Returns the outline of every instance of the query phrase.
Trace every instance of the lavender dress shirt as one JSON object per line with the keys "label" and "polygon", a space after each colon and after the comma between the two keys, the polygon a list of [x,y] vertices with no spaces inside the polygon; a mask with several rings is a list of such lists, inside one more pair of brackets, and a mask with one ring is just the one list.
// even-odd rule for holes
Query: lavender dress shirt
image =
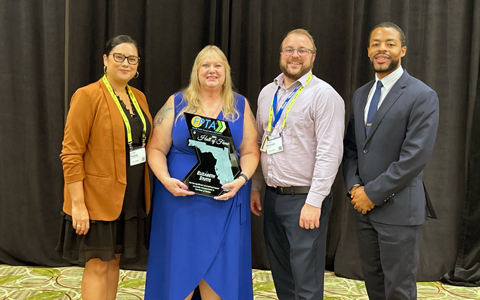
{"label": "lavender dress shirt", "polygon": [[260,190],[264,179],[268,186],[277,187],[302,186],[311,186],[305,202],[316,207],[321,207],[323,200],[329,193],[343,156],[343,141],[345,121],[345,114],[344,101],[336,91],[326,82],[314,76],[306,87],[305,84],[311,71],[303,76],[286,89],[284,85],[284,77],[283,73],[276,77],[274,81],[262,89],[258,98],[257,119],[259,134],[259,146],[267,131],[269,113],[273,97],[278,88],[278,109],[282,105],[292,91],[301,84],[304,88],[295,101],[287,117],[285,127],[281,129],[288,103],[277,124],[270,134],[271,138],[282,136],[284,151],[272,154],[261,152],[261,164],[253,178],[252,190]]}

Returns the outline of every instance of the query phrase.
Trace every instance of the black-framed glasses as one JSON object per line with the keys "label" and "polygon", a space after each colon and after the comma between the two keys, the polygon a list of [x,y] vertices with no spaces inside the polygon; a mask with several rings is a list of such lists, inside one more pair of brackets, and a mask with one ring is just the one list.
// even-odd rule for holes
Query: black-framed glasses
{"label": "black-framed glasses", "polygon": [[130,55],[132,56],[127,56],[121,53],[113,53],[111,54],[116,62],[121,63],[126,59],[127,59],[128,63],[132,65],[137,65],[140,59],[138,56]]}
{"label": "black-framed glasses", "polygon": [[299,56],[304,56],[312,52],[312,50],[307,48],[303,47],[296,49],[292,47],[283,47],[281,50],[281,52],[289,56],[293,54],[296,50]]}

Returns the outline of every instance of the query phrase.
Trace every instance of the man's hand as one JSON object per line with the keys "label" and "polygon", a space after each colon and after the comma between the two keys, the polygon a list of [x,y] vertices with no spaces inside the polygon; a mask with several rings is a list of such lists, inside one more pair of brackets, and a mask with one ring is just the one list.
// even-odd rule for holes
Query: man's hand
{"label": "man's hand", "polygon": [[305,203],[301,211],[299,223],[300,227],[301,227],[308,230],[308,229],[312,229],[319,228],[320,224],[321,208],[310,205],[306,203]]}
{"label": "man's hand", "polygon": [[260,191],[251,190],[251,209],[252,213],[256,215],[257,216],[261,216],[262,214],[262,209],[261,202],[260,197],[261,199]]}
{"label": "man's hand", "polygon": [[373,209],[376,205],[369,199],[364,190],[364,186],[360,186],[352,191],[351,190],[352,197],[351,195],[352,200],[351,202],[354,207],[354,209],[363,214],[365,214],[369,211]]}
{"label": "man's hand", "polygon": [[357,189],[361,186],[357,184],[353,186],[349,191],[349,192],[350,193],[352,200],[355,195],[356,188]]}

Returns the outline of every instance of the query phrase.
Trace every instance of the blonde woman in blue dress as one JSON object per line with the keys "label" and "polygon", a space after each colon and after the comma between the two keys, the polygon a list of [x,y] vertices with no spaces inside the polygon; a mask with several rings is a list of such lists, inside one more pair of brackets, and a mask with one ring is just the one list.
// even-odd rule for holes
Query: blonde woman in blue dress
{"label": "blonde woman in blue dress", "polygon": [[[217,46],[207,46],[198,55],[194,63],[189,85],[184,91],[172,95],[155,117],[152,139],[147,150],[148,162],[155,175],[149,260],[148,265],[145,299],[253,299],[251,274],[250,223],[250,179],[258,164],[260,155],[257,143],[256,123],[247,100],[242,96],[233,92],[228,61],[222,51]],[[221,196],[213,198],[195,194],[181,181],[197,162],[195,149],[186,145],[190,135],[182,112],[188,112],[207,117],[228,121],[243,173],[225,186],[229,191]]]}

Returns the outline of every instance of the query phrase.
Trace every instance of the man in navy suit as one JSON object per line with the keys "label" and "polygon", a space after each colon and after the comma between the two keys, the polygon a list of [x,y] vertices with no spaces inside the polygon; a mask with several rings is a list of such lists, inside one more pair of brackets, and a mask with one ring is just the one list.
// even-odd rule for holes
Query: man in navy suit
{"label": "man in navy suit", "polygon": [[368,54],[376,74],[374,80],[359,88],[353,96],[352,111],[345,139],[345,149],[343,163],[346,187],[351,197],[351,202],[356,212],[356,226],[363,272],[369,299],[417,299],[416,276],[418,268],[420,241],[420,226],[425,222],[428,212],[434,214],[423,184],[423,170],[432,153],[437,131],[439,114],[438,99],[436,92],[419,80],[411,76],[401,66],[401,58],[405,56],[407,50],[404,33],[396,24],[385,22],[378,25],[370,32]]}

